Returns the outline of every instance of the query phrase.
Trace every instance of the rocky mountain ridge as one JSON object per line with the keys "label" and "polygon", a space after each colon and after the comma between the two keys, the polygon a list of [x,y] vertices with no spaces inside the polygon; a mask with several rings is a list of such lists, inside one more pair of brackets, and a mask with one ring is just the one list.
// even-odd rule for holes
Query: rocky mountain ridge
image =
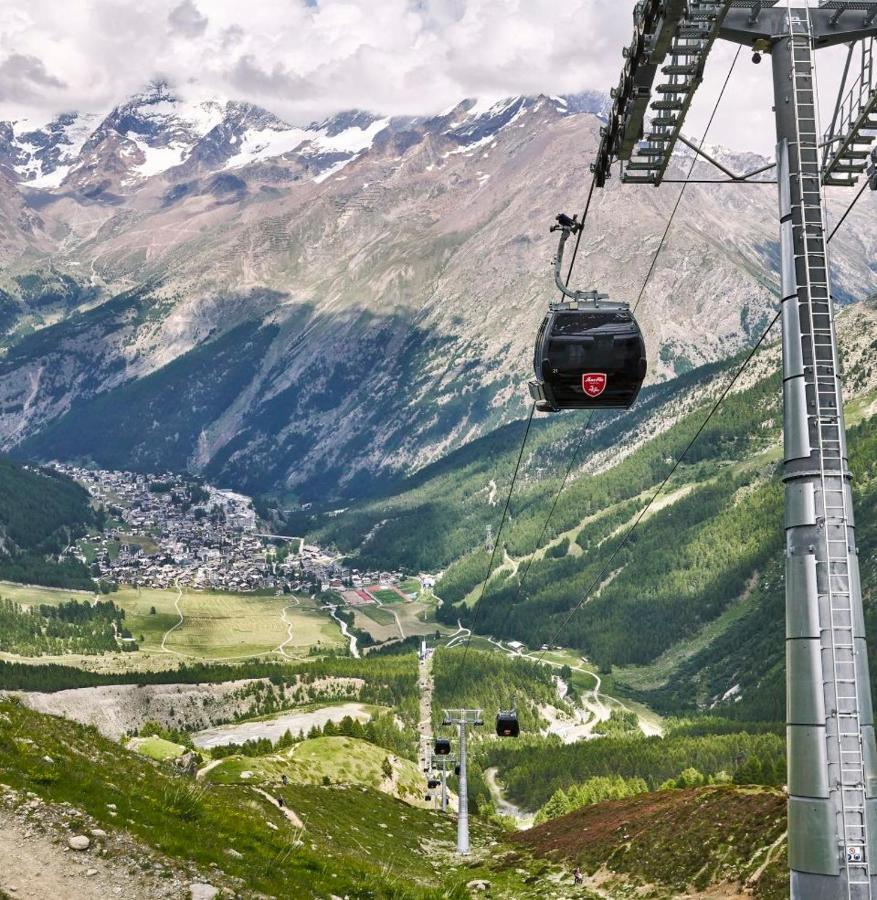
{"label": "rocky mountain ridge", "polygon": [[[514,98],[491,104],[468,100],[436,117],[387,119],[359,111],[299,129],[247,103],[185,102],[159,84],[109,113],[76,150],[69,129],[49,127],[42,142],[6,122],[0,152],[0,292],[0,312],[8,349],[0,365],[0,440],[4,449],[46,457],[90,459],[127,468],[187,468],[253,492],[293,492],[303,497],[368,493],[379,482],[410,471],[523,414],[532,337],[552,290],[548,266],[555,247],[546,230],[557,212],[581,202],[605,102],[603,95]],[[762,326],[776,301],[775,189],[768,185],[733,188],[691,185],[638,312],[648,341],[653,382],[734,352]],[[677,195],[675,184],[657,190],[614,183],[595,199],[578,260],[577,279],[635,301]],[[857,300],[876,289],[874,199],[868,195],[849,218],[833,247],[838,300]],[[829,198],[835,215],[851,198],[838,191]]]}

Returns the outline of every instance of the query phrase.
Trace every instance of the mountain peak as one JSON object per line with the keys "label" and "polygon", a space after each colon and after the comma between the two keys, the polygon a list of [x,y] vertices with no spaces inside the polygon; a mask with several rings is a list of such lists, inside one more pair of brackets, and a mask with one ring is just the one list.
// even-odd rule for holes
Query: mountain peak
{"label": "mountain peak", "polygon": [[433,132],[457,145],[467,147],[487,141],[525,114],[547,109],[560,116],[582,113],[605,114],[607,97],[596,92],[554,97],[528,96],[468,98],[435,116],[386,118],[365,109],[344,110],[306,126],[291,125],[272,112],[253,103],[203,94],[196,85],[175,86],[164,79],[155,79],[105,115],[66,113],[40,128],[26,122],[0,122],[0,164],[17,180],[37,189],[56,190],[70,177],[69,188],[85,190],[96,177],[103,182],[102,196],[111,183],[114,198],[150,178],[177,169],[176,178],[186,178],[296,155],[308,176],[320,181],[371,147],[380,132]]}

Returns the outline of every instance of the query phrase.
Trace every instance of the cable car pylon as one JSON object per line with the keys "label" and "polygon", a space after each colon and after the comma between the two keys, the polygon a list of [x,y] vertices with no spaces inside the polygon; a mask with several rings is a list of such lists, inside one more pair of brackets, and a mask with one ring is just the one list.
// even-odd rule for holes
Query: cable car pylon
{"label": "cable car pylon", "polygon": [[467,774],[467,728],[483,725],[483,718],[481,709],[445,709],[443,713],[442,726],[458,726],[458,756],[459,760],[458,789],[457,854],[467,856],[470,848],[469,839],[468,793]]}
{"label": "cable car pylon", "polygon": [[[635,30],[593,167],[595,185],[604,187],[614,161],[622,160],[622,181],[661,185],[711,48],[718,38],[753,49],[755,63],[771,54],[777,143],[781,264],[786,562],[787,750],[788,764],[788,848],[792,900],[871,900],[877,887],[877,757],[836,338],[822,184],[853,186],[867,163],[867,144],[876,140],[877,81],[873,81],[872,50],[877,31],[877,0],[823,0],[817,9],[804,0],[691,0],[687,3],[640,0],[634,11]],[[843,83],[828,135],[821,134],[814,58],[816,49],[869,41],[862,53],[862,72],[852,85],[853,112],[846,107]],[[652,115],[646,132],[645,107],[651,102]],[[747,183],[747,176],[730,179],[729,184]]]}

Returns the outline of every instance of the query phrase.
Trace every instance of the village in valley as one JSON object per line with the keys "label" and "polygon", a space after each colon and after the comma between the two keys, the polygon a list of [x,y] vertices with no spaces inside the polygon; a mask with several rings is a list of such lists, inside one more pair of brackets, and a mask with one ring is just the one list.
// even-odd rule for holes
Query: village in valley
{"label": "village in valley", "polygon": [[54,468],[79,482],[108,513],[106,532],[78,542],[64,551],[90,565],[95,576],[105,582],[139,587],[208,589],[235,592],[314,593],[329,589],[338,591],[352,605],[370,601],[367,592],[370,585],[392,590],[406,578],[402,572],[362,572],[341,566],[339,558],[298,538],[264,532],[251,498],[229,490],[223,490],[189,477],[171,473],[151,474],[85,468],[57,463]]}

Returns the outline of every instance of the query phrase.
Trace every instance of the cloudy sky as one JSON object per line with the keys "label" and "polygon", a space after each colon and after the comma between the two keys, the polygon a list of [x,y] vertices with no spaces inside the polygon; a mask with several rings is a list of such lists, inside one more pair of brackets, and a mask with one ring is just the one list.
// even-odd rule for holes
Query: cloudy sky
{"label": "cloudy sky", "polygon": [[[59,0],[4,0],[0,5],[0,120],[26,116],[35,122],[69,110],[104,112],[154,78],[167,79],[183,94],[245,99],[262,105],[294,123],[306,123],[354,106],[392,115],[435,112],[463,98],[608,89],[618,78],[622,46],[630,41],[632,0],[264,0],[68,0],[59,15]],[[769,65],[753,66],[746,51],[735,69],[733,85],[709,136],[710,142],[766,152],[773,146]],[[699,138],[733,54],[733,47],[718,46],[711,57],[707,79],[699,94],[686,130]]]}

